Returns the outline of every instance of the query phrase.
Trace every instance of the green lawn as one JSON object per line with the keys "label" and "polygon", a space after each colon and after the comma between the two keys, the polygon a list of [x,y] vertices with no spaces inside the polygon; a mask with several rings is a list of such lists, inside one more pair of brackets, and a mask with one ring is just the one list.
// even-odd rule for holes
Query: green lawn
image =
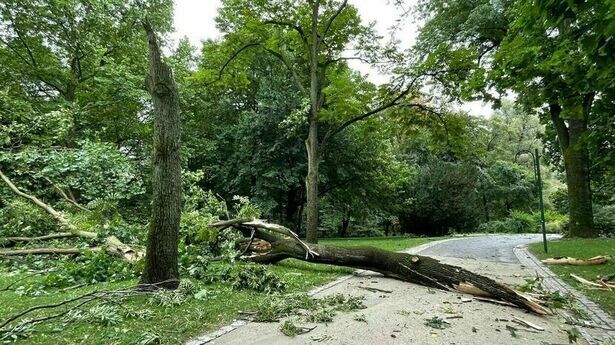
{"label": "green lawn", "polygon": [[593,282],[599,275],[611,274],[615,273],[615,239],[568,239],[548,243],[549,254],[545,254],[543,250],[542,243],[536,243],[529,246],[530,251],[540,259],[551,257],[560,257],[565,256],[585,259],[600,255],[609,255],[614,257],[606,263],[601,265],[585,266],[549,265],[548,267],[565,281],[578,290],[583,292],[587,296],[602,307],[602,309],[615,318],[615,292],[611,291],[589,290],[569,276],[572,273]]}
{"label": "green lawn", "polygon": [[[62,320],[38,326],[28,339],[24,343],[35,344],[136,344],[145,339],[148,334],[154,333],[161,337],[162,344],[177,344],[207,331],[215,329],[240,316],[240,311],[252,311],[268,295],[247,290],[236,291],[226,284],[206,284],[191,280],[201,289],[205,289],[211,292],[205,300],[192,299],[182,304],[166,308],[150,302],[148,296],[132,297],[121,303],[120,309],[149,310],[152,317],[144,319],[126,317],[120,322],[108,325],[80,322],[63,325]],[[311,264],[292,259],[271,266],[272,270],[281,276],[288,286],[286,292],[306,292],[316,287],[327,283],[345,274],[351,273],[353,269],[325,265]],[[10,316],[32,306],[62,301],[95,290],[127,288],[136,285],[136,280],[127,281],[80,288],[65,292],[52,291],[41,296],[32,297],[20,296],[14,291],[0,291],[0,322]],[[324,240],[321,243],[348,246],[357,246],[370,245],[385,249],[399,250],[422,244],[434,239],[422,238],[403,238],[376,239]],[[0,271],[0,290],[12,282],[19,278]],[[14,286],[16,287],[40,278],[34,277]]]}

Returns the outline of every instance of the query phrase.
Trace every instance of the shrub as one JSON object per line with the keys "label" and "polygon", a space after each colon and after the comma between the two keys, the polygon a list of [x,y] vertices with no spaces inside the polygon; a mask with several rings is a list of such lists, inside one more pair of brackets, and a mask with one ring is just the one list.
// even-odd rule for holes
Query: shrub
{"label": "shrub", "polygon": [[594,226],[602,236],[615,237],[615,205],[594,205]]}
{"label": "shrub", "polygon": [[[497,233],[537,233],[541,232],[540,219],[540,212],[529,213],[518,211],[512,211],[511,216],[500,220],[496,220],[481,224],[478,228],[478,232]],[[547,232],[554,233],[563,233],[567,227],[568,217],[552,210],[547,210],[545,213],[545,228]]]}
{"label": "shrub", "polygon": [[35,236],[44,235],[53,232],[58,231],[58,224],[50,215],[46,213],[37,206],[31,203],[20,200],[14,200],[4,208],[0,208],[0,237],[23,236]]}

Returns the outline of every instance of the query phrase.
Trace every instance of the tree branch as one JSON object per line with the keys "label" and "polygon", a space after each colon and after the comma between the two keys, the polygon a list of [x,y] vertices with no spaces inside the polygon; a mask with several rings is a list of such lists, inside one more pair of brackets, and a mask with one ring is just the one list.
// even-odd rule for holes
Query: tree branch
{"label": "tree branch", "polygon": [[299,35],[302,41],[307,48],[308,43],[307,38],[304,31],[303,30],[300,26],[290,23],[291,22],[286,22],[274,20],[268,20],[262,23],[265,24],[269,24],[288,27],[296,31]]}
{"label": "tree branch", "polygon": [[344,0],[340,5],[336,11],[328,20],[325,25],[322,36],[321,41],[326,37],[330,28],[335,20],[341,13],[345,8],[347,5],[347,0]]}
{"label": "tree branch", "polygon": [[78,255],[82,254],[87,251],[92,251],[96,252],[102,249],[98,247],[94,247],[85,249],[75,248],[64,248],[46,247],[44,248],[16,249],[6,250],[0,250],[0,257],[5,256],[15,256],[38,255]]}
{"label": "tree branch", "polygon": [[561,111],[561,107],[558,103],[553,103],[549,105],[549,110],[551,117],[551,119],[555,127],[557,136],[559,140],[560,146],[562,150],[562,154],[569,146],[569,136],[568,129],[564,121],[560,116]]}
{"label": "tree branch", "polygon": [[23,242],[43,241],[50,240],[66,238],[77,237],[77,235],[72,233],[53,233],[51,234],[34,237],[6,237],[2,239],[12,243]]}
{"label": "tree branch", "polygon": [[59,186],[52,182],[49,178],[45,177],[43,178],[48,182],[57,190],[58,190],[62,197],[67,201],[79,209],[84,211],[88,211],[89,212],[90,210],[79,204],[73,199],[68,196]]}
{"label": "tree branch", "polygon": [[[0,177],[15,194],[28,200],[41,208],[53,217],[64,227],[71,233],[76,236],[88,239],[97,239],[99,234],[92,232],[79,230],[77,227],[66,219],[63,214],[34,196],[24,193],[13,184],[11,180],[0,171]],[[109,236],[105,238],[106,249],[109,254],[119,257],[131,263],[137,262],[143,255],[142,253],[133,249],[129,246],[123,243],[117,238],[114,236]],[[43,251],[39,252],[34,252],[31,254],[50,254]],[[79,252],[72,252],[68,254],[77,254],[81,253],[81,249]],[[6,253],[3,255],[11,255]]]}
{"label": "tree branch", "polygon": [[303,85],[299,77],[296,72],[292,67],[290,63],[282,53],[278,52],[275,51],[269,48],[263,48],[277,58],[284,64],[291,74],[294,82],[303,94],[307,94],[307,90]]}
{"label": "tree branch", "polygon": [[399,101],[408,94],[411,90],[413,86],[409,86],[392,100],[391,101],[360,115],[350,119],[346,121],[336,128],[327,132],[322,140],[323,147],[327,141],[332,137],[342,131],[346,128],[357,122],[365,119],[371,116],[379,113],[391,107],[399,105]]}
{"label": "tree branch", "polygon": [[224,72],[229,65],[244,51],[248,49],[253,47],[260,46],[261,42],[251,42],[253,43],[248,43],[241,47],[231,55],[231,57],[225,62],[220,70],[219,69],[218,77],[214,80],[206,84],[206,86],[212,85],[213,84],[221,80]]}

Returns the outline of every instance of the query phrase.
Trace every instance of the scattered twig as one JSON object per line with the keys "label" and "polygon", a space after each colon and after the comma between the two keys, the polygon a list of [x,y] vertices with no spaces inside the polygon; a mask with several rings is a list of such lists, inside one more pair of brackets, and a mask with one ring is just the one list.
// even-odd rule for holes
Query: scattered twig
{"label": "scattered twig", "polygon": [[394,292],[391,290],[387,290],[370,287],[359,286],[358,288],[366,290],[372,292],[390,293]]}
{"label": "scattered twig", "polygon": [[507,306],[514,306],[514,304],[507,302],[493,299],[484,297],[474,297],[475,300],[477,300],[490,303]]}
{"label": "scattered twig", "polygon": [[529,327],[539,331],[544,331],[544,328],[543,328],[532,323],[528,321],[522,319],[518,317],[514,316],[512,321],[521,325]]}

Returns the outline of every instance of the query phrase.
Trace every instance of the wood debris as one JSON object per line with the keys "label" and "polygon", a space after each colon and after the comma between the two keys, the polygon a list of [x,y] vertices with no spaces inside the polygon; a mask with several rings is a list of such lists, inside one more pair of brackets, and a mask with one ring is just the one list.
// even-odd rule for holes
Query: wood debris
{"label": "wood debris", "polygon": [[592,282],[581,277],[571,273],[570,276],[576,280],[584,285],[594,289],[599,290],[612,291],[615,286],[615,285],[604,283],[606,282],[596,283]]}
{"label": "wood debris", "polygon": [[541,327],[528,321],[515,316],[514,316],[512,321],[518,324],[540,331],[544,331],[544,328]]}
{"label": "wood debris", "polygon": [[560,265],[575,265],[582,266],[603,264],[611,258],[608,256],[597,256],[587,259],[581,259],[570,257],[558,257],[541,260],[543,264]]}
{"label": "wood debris", "polygon": [[387,290],[370,287],[359,286],[358,288],[366,290],[372,292],[390,293],[394,292],[391,290]]}

